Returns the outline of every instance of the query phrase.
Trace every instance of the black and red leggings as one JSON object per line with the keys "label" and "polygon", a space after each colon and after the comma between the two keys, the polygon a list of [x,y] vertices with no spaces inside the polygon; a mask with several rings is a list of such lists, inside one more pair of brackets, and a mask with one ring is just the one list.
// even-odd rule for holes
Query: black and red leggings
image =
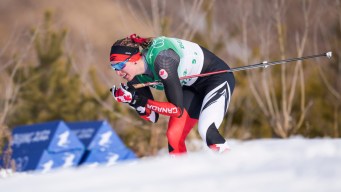
{"label": "black and red leggings", "polygon": [[174,154],[185,153],[186,151],[185,139],[192,128],[198,123],[198,130],[202,138],[208,146],[225,143],[225,138],[219,134],[218,129],[221,124],[226,113],[234,86],[234,78],[229,77],[228,74],[214,77],[213,81],[208,81],[205,86],[201,87],[200,92],[190,87],[183,87],[184,109],[185,109],[181,117],[171,117],[168,126],[167,135],[170,154]]}

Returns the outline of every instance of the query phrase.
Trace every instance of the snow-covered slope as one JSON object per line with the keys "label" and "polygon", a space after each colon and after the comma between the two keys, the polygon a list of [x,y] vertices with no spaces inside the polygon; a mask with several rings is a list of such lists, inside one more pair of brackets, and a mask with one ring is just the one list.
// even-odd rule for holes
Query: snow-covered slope
{"label": "snow-covered slope", "polygon": [[341,139],[311,139],[293,138],[286,140],[257,140],[244,142],[236,141],[231,142],[232,150],[226,154],[218,155],[206,150],[174,158],[167,156],[145,158],[135,162],[123,163],[108,167],[84,167],[73,169],[58,170],[46,173],[15,174],[7,178],[0,180],[0,192],[28,192],[47,191],[52,192],[56,191],[71,192],[104,192],[109,191],[156,192],[203,191],[208,192],[227,191],[262,191],[276,192],[309,191],[336,191],[341,192]]}

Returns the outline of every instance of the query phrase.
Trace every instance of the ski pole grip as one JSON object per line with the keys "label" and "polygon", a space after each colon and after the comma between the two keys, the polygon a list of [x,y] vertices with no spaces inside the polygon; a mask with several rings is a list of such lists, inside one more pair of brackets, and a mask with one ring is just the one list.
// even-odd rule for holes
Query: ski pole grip
{"label": "ski pole grip", "polygon": [[132,86],[136,89],[142,88],[146,86],[145,84],[141,83],[139,84],[133,84]]}

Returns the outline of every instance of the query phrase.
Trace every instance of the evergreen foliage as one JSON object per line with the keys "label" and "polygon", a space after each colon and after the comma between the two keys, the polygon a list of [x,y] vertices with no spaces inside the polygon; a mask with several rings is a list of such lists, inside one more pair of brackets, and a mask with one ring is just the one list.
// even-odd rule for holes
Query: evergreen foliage
{"label": "evergreen foliage", "polygon": [[100,84],[97,78],[94,70],[89,71],[91,82],[81,82],[80,76],[72,71],[72,60],[70,56],[64,52],[63,45],[67,33],[66,30],[57,31],[52,28],[51,23],[51,12],[46,12],[42,31],[36,31],[35,48],[39,64],[22,67],[15,78],[17,84],[21,85],[17,106],[9,122],[11,126],[22,124],[28,124],[48,121],[60,119],[67,121],[88,120],[96,120],[105,116],[105,112],[98,102],[93,96],[81,89],[83,83],[90,83],[95,89],[101,99],[107,99],[109,95]]}

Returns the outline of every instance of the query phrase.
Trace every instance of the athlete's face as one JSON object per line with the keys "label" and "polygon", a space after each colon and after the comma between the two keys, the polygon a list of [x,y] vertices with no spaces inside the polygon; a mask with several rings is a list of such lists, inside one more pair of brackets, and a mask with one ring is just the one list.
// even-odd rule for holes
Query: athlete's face
{"label": "athlete's face", "polygon": [[[130,81],[137,75],[143,74],[144,70],[144,64],[142,59],[140,59],[134,62],[127,61],[125,64],[125,67],[122,68],[122,70],[116,70],[116,74],[124,79],[128,81]],[[117,63],[119,63],[118,61]]]}

